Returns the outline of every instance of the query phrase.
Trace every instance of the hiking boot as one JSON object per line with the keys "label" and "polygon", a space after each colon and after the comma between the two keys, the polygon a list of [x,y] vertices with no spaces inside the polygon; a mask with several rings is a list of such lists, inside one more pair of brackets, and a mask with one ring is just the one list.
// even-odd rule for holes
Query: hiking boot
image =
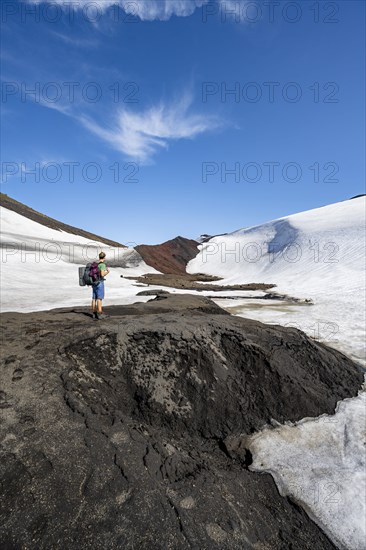
{"label": "hiking boot", "polygon": [[99,320],[103,320],[109,318],[109,316],[105,314],[101,313],[103,314],[98,314],[98,312],[96,315],[96,319]]}

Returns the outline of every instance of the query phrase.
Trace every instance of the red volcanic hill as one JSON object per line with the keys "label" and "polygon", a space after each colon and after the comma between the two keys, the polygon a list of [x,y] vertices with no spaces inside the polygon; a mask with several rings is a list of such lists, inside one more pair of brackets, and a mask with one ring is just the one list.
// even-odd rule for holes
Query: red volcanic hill
{"label": "red volcanic hill", "polygon": [[179,236],[173,239],[158,245],[139,245],[134,248],[142,257],[145,263],[163,273],[170,274],[179,274],[186,273],[186,267],[189,261],[198,255],[198,242],[196,241]]}

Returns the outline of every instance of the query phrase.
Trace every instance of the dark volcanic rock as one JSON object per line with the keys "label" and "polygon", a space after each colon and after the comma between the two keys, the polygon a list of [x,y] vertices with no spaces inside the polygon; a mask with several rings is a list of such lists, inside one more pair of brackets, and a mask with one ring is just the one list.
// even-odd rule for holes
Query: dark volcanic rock
{"label": "dark volcanic rock", "polygon": [[199,243],[193,240],[178,236],[174,239],[158,245],[139,245],[134,248],[142,257],[147,265],[148,265],[163,273],[172,274],[179,274],[186,273],[186,267],[189,261],[196,257],[199,251],[198,246]]}
{"label": "dark volcanic rock", "polygon": [[192,290],[199,291],[211,291],[216,292],[229,290],[234,291],[244,290],[247,291],[261,290],[265,291],[274,287],[277,285],[266,283],[249,283],[229,285],[211,284],[215,281],[219,281],[220,277],[202,274],[190,274],[186,273],[178,275],[174,274],[148,273],[137,277],[124,277],[127,279],[134,280],[147,285],[163,286],[176,289],[182,289],[186,291]]}
{"label": "dark volcanic rock", "polygon": [[157,289],[153,290],[148,290],[142,291],[136,294],[136,296],[161,296],[170,294],[169,291],[168,291],[161,289]]}
{"label": "dark volcanic rock", "polygon": [[200,244],[201,243],[205,243],[216,237],[221,236],[227,235],[227,233],[221,233],[223,234],[210,235],[206,234],[202,234],[199,239]]}
{"label": "dark volcanic rock", "polygon": [[340,353],[313,341],[298,331],[233,317],[205,298],[182,295],[161,297],[146,304],[106,308],[111,318],[96,323],[79,309],[29,314],[2,314],[3,353],[1,363],[0,412],[2,416],[0,543],[0,548],[61,549],[195,549],[199,550],[294,549],[333,549],[333,545],[300,508],[280,496],[270,475],[249,472],[250,455],[235,442],[238,435],[251,433],[273,418],[280,422],[333,412],[337,401],[356,394],[364,376],[355,364]]}

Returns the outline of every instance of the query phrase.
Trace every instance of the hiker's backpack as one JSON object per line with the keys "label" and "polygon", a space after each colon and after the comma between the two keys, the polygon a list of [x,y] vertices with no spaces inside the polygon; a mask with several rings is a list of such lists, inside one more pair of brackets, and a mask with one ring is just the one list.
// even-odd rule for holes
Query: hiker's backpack
{"label": "hiker's backpack", "polygon": [[93,286],[101,280],[100,275],[99,267],[97,262],[87,264],[86,268],[79,268],[79,282],[80,286]]}

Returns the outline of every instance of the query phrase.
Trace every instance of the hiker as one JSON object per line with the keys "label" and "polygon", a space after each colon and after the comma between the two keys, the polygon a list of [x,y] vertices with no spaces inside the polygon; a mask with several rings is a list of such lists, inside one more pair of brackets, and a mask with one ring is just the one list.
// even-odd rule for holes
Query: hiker
{"label": "hiker", "polygon": [[92,288],[93,292],[92,299],[92,307],[93,317],[98,320],[107,318],[107,315],[102,314],[102,301],[105,295],[104,279],[110,272],[105,263],[106,254],[102,251],[99,255],[98,269],[99,271],[99,280],[94,284]]}

